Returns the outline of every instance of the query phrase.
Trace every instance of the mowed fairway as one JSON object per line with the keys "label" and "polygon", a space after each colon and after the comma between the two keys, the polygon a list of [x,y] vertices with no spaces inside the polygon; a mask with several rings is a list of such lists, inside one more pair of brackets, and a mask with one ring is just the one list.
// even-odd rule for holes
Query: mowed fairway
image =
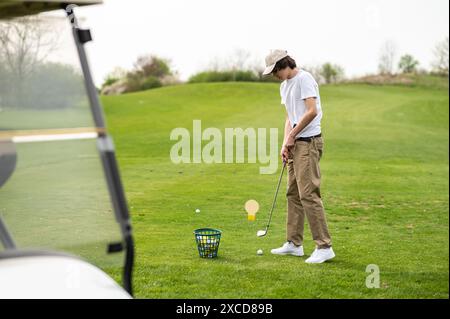
{"label": "mowed fairway", "polygon": [[[322,122],[325,146],[322,162],[322,194],[336,255],[334,260],[326,264],[310,265],[303,262],[315,248],[309,230],[305,227],[305,257],[270,255],[270,249],[280,246],[285,240],[286,175],[280,191],[269,234],[261,239],[255,233],[265,225],[280,170],[271,175],[259,175],[260,163],[230,164],[173,164],[170,158],[170,148],[176,143],[169,138],[172,129],[179,127],[187,128],[192,133],[192,120],[202,120],[202,128],[216,127],[223,133],[225,128],[279,128],[279,142],[281,146],[285,109],[280,104],[279,85],[266,83],[213,83],[183,85],[112,97],[102,97],[109,129],[114,138],[123,180],[131,212],[137,251],[134,277],[135,297],[143,298],[448,298],[449,266],[449,234],[448,123],[449,99],[447,90],[416,87],[353,85],[321,86],[324,115]],[[214,227],[223,231],[218,258],[213,260],[199,258],[192,230],[201,227]],[[380,289],[366,288],[366,266],[376,264],[380,270]],[[255,222],[247,221],[244,205],[249,198],[260,202],[260,209]],[[265,255],[257,256],[257,249],[263,249]]]}

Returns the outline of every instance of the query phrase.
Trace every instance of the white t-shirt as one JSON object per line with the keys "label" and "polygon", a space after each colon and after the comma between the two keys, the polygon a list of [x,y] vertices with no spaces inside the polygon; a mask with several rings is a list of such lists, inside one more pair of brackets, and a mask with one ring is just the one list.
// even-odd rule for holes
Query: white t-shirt
{"label": "white t-shirt", "polygon": [[308,137],[317,135],[321,133],[321,127],[322,111],[318,84],[310,73],[300,69],[298,73],[293,78],[283,81],[280,86],[281,104],[285,105],[288,117],[292,125],[297,124],[298,122],[306,112],[305,98],[316,97],[317,116],[295,137]]}

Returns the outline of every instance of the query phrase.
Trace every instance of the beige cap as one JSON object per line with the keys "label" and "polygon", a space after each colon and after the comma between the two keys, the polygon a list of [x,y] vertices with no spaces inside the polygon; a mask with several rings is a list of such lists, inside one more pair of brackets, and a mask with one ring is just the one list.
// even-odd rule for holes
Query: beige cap
{"label": "beige cap", "polygon": [[286,50],[273,50],[266,56],[265,61],[266,67],[263,73],[263,75],[267,75],[271,73],[275,66],[277,62],[289,55],[288,54]]}

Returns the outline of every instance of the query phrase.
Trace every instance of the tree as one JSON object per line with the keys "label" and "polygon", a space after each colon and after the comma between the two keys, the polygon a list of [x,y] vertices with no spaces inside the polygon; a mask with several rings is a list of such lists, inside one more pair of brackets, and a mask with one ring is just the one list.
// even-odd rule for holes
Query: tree
{"label": "tree", "polygon": [[250,52],[249,52],[244,49],[243,49],[237,48],[239,49],[235,49],[228,62],[228,67],[227,69],[231,70],[233,78],[232,77],[233,82],[238,80],[237,78],[238,72],[242,72],[247,69],[247,67],[248,61],[251,55]]}
{"label": "tree", "polygon": [[225,69],[229,69],[234,71],[239,70],[246,70],[247,68],[247,64],[249,63],[249,59],[251,55],[251,54],[248,50],[238,48],[234,50],[234,51],[230,57],[228,63],[228,67]]}
{"label": "tree", "polygon": [[447,38],[440,42],[436,45],[433,52],[435,57],[435,59],[433,63],[433,69],[438,73],[449,76],[449,37],[447,37]]}
{"label": "tree", "polygon": [[151,76],[158,78],[162,78],[163,76],[170,75],[171,73],[168,60],[163,59],[158,57],[154,55],[146,55],[138,57],[138,58],[134,65],[136,72],[142,74],[144,78]]}
{"label": "tree", "polygon": [[419,64],[419,62],[418,61],[414,59],[414,57],[408,54],[404,54],[400,59],[398,66],[402,73],[412,73],[416,72],[416,68]]}
{"label": "tree", "polygon": [[84,85],[84,80],[80,70],[72,66],[67,64],[47,62],[35,66],[35,70],[25,81],[23,85],[27,93],[22,98],[21,108],[52,109],[76,108],[81,105],[87,105],[87,98]]}
{"label": "tree", "polygon": [[2,64],[0,60],[0,112],[2,108],[2,107],[6,106],[6,100],[5,102],[6,96],[7,91],[8,93],[8,80],[9,76],[6,69],[4,67],[3,62]]}
{"label": "tree", "polygon": [[45,60],[49,53],[54,50],[57,44],[57,33],[52,31],[52,26],[33,16],[0,22],[0,62],[4,64],[6,69],[22,79],[31,73],[35,65]]}
{"label": "tree", "polygon": [[0,22],[0,64],[2,64],[2,73],[6,74],[8,83],[0,89],[3,95],[15,96],[17,105],[20,105],[25,93],[24,83],[33,73],[36,67],[41,64],[45,59],[57,46],[58,32],[54,32],[54,26],[46,22],[35,16],[30,17],[24,17]]}
{"label": "tree", "polygon": [[163,79],[173,75],[170,69],[169,65],[169,61],[158,57],[154,55],[142,55],[144,56],[139,56],[134,64],[134,70],[130,71],[126,74],[126,88],[125,92],[130,92],[139,91],[162,86]]}
{"label": "tree", "polygon": [[395,43],[391,41],[386,41],[383,45],[381,49],[378,68],[381,75],[382,74],[389,74],[389,75],[393,74],[394,58],[395,60],[396,48]]}
{"label": "tree", "polygon": [[320,74],[323,78],[327,84],[336,82],[342,79],[344,75],[344,73],[343,68],[338,65],[329,63],[324,63],[320,69]]}

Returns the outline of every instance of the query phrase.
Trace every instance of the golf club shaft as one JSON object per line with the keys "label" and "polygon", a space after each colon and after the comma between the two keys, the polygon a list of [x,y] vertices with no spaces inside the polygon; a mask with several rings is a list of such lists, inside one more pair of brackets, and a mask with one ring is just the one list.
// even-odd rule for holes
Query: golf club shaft
{"label": "golf club shaft", "polygon": [[286,162],[284,160],[283,163],[281,174],[280,174],[276,190],[273,202],[271,209],[271,211],[269,215],[269,219],[266,228],[266,233],[267,233],[271,220],[273,211],[276,203],[277,196],[281,182],[284,171],[286,166]]}

